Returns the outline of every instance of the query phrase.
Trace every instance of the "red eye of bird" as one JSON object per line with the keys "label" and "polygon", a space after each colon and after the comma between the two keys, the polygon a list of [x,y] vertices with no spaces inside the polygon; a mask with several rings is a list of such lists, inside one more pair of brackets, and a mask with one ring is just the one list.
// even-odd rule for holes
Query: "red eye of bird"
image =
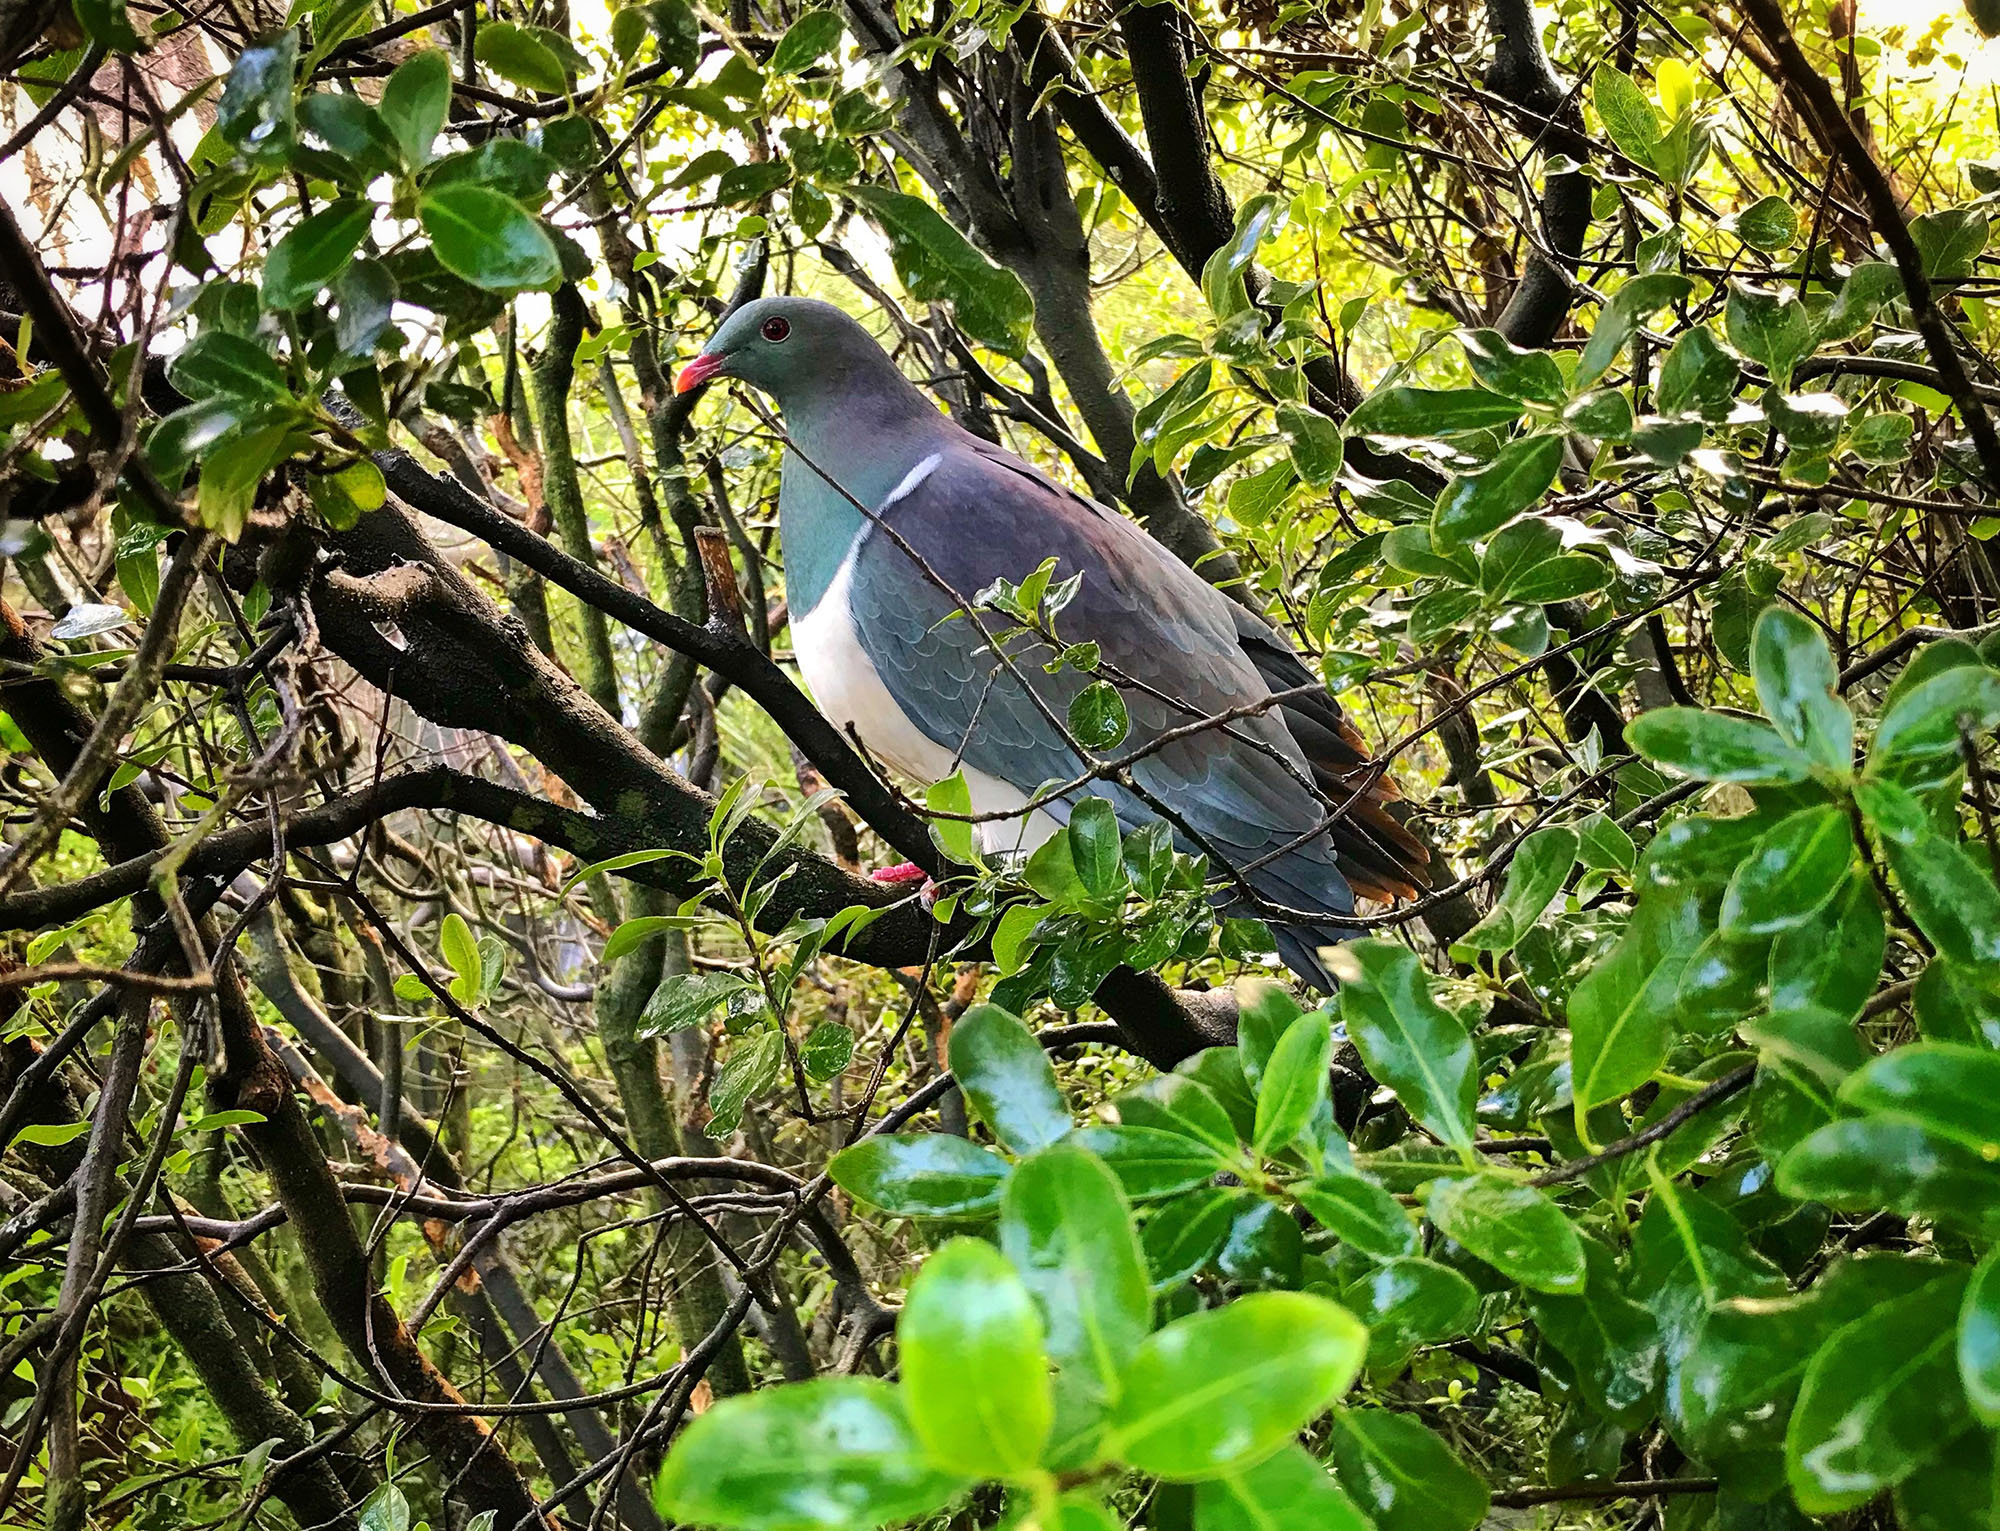
{"label": "red eye of bird", "polygon": [[782,317],[773,317],[765,320],[761,327],[761,333],[765,339],[774,342],[783,342],[790,333],[789,321]]}

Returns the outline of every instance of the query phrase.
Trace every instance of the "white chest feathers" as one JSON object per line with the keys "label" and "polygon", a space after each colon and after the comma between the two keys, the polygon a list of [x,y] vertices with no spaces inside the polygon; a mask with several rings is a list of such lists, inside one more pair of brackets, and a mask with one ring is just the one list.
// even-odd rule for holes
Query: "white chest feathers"
{"label": "white chest feathers", "polygon": [[[1020,809],[1029,799],[1021,789],[968,765],[954,763],[954,750],[938,743],[917,726],[896,702],[862,645],[855,628],[850,601],[855,554],[850,552],[825,593],[809,614],[792,622],[792,637],[799,670],[821,711],[843,732],[851,730],[873,756],[916,781],[930,784],[962,768],[974,813],[1004,813]],[[1039,808],[1027,816],[989,821],[978,825],[981,841],[988,854],[1033,850],[1061,827]]]}

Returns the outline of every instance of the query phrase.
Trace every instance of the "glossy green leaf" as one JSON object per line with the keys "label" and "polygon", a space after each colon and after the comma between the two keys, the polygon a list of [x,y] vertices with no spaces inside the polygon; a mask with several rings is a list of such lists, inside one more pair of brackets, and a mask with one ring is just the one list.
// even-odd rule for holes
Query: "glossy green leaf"
{"label": "glossy green leaf", "polygon": [[1342,984],[1338,997],[1341,1016],[1372,1077],[1395,1091],[1406,1110],[1448,1144],[1470,1151],[1478,1069],[1472,1044],[1458,1020],[1436,1003],[1417,955],[1407,947],[1386,941],[1364,940],[1334,948],[1328,963]]}
{"label": "glossy green leaf", "polygon": [[1905,841],[1886,834],[1881,846],[1902,890],[1910,914],[1943,956],[1971,966],[2000,962],[2000,893],[1986,869],[1961,845],[1925,829]]}
{"label": "glossy green leaf", "polygon": [[1642,899],[1623,937],[1608,956],[1598,961],[1571,994],[1568,1015],[1572,1041],[1572,1085],[1578,1107],[1585,1110],[1623,1096],[1647,1081],[1660,1066],[1672,1041],[1682,978],[1705,938],[1701,899],[1691,888],[1658,891]]}
{"label": "glossy green leaf", "polygon": [[1653,168],[1655,154],[1664,131],[1657,109],[1642,89],[1625,73],[1609,63],[1600,63],[1591,80],[1591,102],[1613,145],[1629,159],[1646,168]]}
{"label": "glossy green leaf", "polygon": [[536,34],[536,29],[501,21],[487,21],[477,30],[474,47],[477,60],[509,83],[529,91],[558,96],[568,89],[567,73],[557,53]]}
{"label": "glossy green leaf", "polygon": [[1651,1419],[1665,1371],[1658,1321],[1649,1309],[1626,1296],[1614,1257],[1594,1239],[1582,1240],[1588,1274],[1583,1291],[1568,1295],[1531,1292],[1526,1303],[1543,1338],[1570,1362],[1593,1407],[1629,1430],[1639,1430]]}
{"label": "glossy green leaf", "polygon": [[1509,951],[1546,910],[1551,900],[1560,892],[1576,860],[1579,840],[1574,829],[1550,825],[1523,838],[1508,864],[1502,893],[1486,916],[1453,946],[1471,951]]}
{"label": "glossy green leaf", "polygon": [[1426,1201],[1426,1213],[1438,1228],[1473,1254],[1512,1279],[1540,1292],[1571,1294],[1583,1291],[1587,1274],[1583,1244],[1564,1212],[1546,1194],[1524,1183],[1486,1174],[1434,1181]]}
{"label": "glossy green leaf", "polygon": [[1246,1192],[1230,1188],[1200,1187],[1153,1207],[1141,1238],[1153,1286],[1160,1290],[1171,1288],[1206,1267],[1222,1249]]}
{"label": "glossy green leaf", "polygon": [[1785,606],[1772,605],[1758,619],[1752,636],[1751,669],[1764,710],[1780,734],[1820,765],[1843,774],[1852,768],[1854,724],[1850,709],[1837,695],[1838,673],[1827,641],[1817,627]]}
{"label": "glossy green leaf", "polygon": [[1966,1395],[1975,1414],[1989,1427],[2000,1423],[2000,1251],[1993,1251],[1982,1260],[1968,1283],[1958,1318],[1957,1364]]}
{"label": "glossy green leaf", "polygon": [[895,1216],[962,1218],[995,1212],[1000,1205],[1003,1183],[1011,1171],[1006,1161],[959,1136],[947,1134],[887,1134],[868,1137],[835,1155],[828,1165],[831,1177],[846,1192]]}
{"label": "glossy green leaf", "polygon": [[931,1466],[904,1413],[899,1395],[885,1383],[869,1378],[828,1378],[723,1400],[691,1422],[669,1454],[656,1482],[655,1499],[661,1513],[678,1520],[758,1531],[842,1531],[854,1525],[913,1519],[941,1508],[968,1485]]}
{"label": "glossy green leaf", "polygon": [[1856,852],[1847,811],[1837,804],[1804,809],[1778,822],[1738,867],[1725,892],[1719,918],[1721,932],[1736,939],[1768,935],[1804,924],[1846,888]]}
{"label": "glossy green leaf", "polygon": [[1569,396],[1568,386],[1554,358],[1546,351],[1524,350],[1513,345],[1495,329],[1462,332],[1459,337],[1474,376],[1485,388],[1508,397],[1555,408],[1563,407]]}
{"label": "glossy green leaf", "polygon": [[1301,1017],[1283,1033],[1272,1052],[1259,1085],[1253,1144],[1259,1154],[1268,1155],[1280,1151],[1308,1126],[1316,1111],[1327,1102],[1332,1051],[1331,1017],[1323,1011]]}
{"label": "glossy green leaf", "polygon": [[1961,728],[1976,738],[2000,724],[2000,672],[1983,665],[1955,665],[1918,683],[1894,697],[1878,724],[1867,761],[1870,775],[1903,769],[1931,758],[1945,757],[1955,765],[1961,753]]}
{"label": "glossy green leaf", "polygon": [[826,8],[806,10],[791,24],[771,54],[768,67],[771,74],[786,75],[801,73],[835,50],[843,34],[843,24],[839,10]]}
{"label": "glossy green leaf", "polygon": [[1198,1483],[1195,1490],[1194,1531],[1373,1531],[1372,1523],[1319,1463],[1294,1443],[1259,1464]]}
{"label": "glossy green leaf", "polygon": [[1084,1407],[1103,1408],[1117,1395],[1121,1373],[1151,1328],[1152,1302],[1146,1265],[1127,1202],[1116,1179],[1102,1163],[1072,1144],[1056,1144],[1019,1162],[1003,1193],[999,1245],[1036,1300],[1044,1322],[1046,1350],[1058,1367],[1058,1420],[1063,1419],[1063,1393],[1073,1393]]}
{"label": "glossy green leaf", "polygon": [[1348,1389],[1359,1371],[1366,1351],[1366,1331],[1348,1311],[1322,1298],[1295,1292],[1258,1292],[1240,1298],[1226,1307],[1196,1313],[1168,1324],[1144,1341],[1125,1373],[1123,1393],[1112,1417],[1105,1450],[1129,1465],[1170,1481],[1196,1481],[1249,1467],[1276,1451]]}
{"label": "glossy green leaf", "polygon": [[1084,687],[1067,705],[1067,719],[1069,728],[1079,744],[1092,751],[1113,748],[1125,738],[1129,729],[1129,717],[1125,702],[1117,687],[1109,681],[1097,680]]}
{"label": "glossy green leaf", "polygon": [[1439,1262],[1414,1256],[1387,1260],[1347,1283],[1341,1290],[1342,1299],[1369,1329],[1371,1366],[1390,1366],[1404,1360],[1417,1345],[1440,1343],[1468,1332],[1478,1312],[1479,1293],[1465,1276]]}
{"label": "glossy green leaf", "polygon": [[320,210],[287,233],[271,250],[265,262],[262,290],[266,305],[288,310],[308,302],[342,272],[366,235],[374,215],[374,204],[356,199],[342,199]]}
{"label": "glossy green leaf", "polygon": [[1872,994],[1886,953],[1886,928],[1879,899],[1871,879],[1856,870],[1833,899],[1806,921],[1781,932],[1772,943],[1769,958],[1769,1003],[1774,1010],[1819,1008],[1851,1018],[1858,1016]]}
{"label": "glossy green leaf", "polygon": [[1062,1139],[1071,1129],[1072,1116],[1045,1050],[1019,1018],[994,1004],[974,1005],[952,1026],[948,1046],[949,1063],[969,1104],[1003,1144],[1018,1153],[1027,1153]]}
{"label": "glossy green leaf", "polygon": [[1357,1176],[1325,1176],[1293,1188],[1293,1195],[1309,1214],[1340,1241],[1368,1255],[1383,1259],[1395,1259],[1418,1251],[1417,1225],[1396,1198],[1383,1188]]}
{"label": "glossy green leaf", "polygon": [[1380,1408],[1342,1409],[1335,1414],[1330,1444],[1339,1482],[1372,1519],[1377,1531],[1471,1531],[1485,1519],[1491,1498],[1486,1484],[1433,1432],[1412,1417]]}
{"label": "glossy green leaf", "polygon": [[873,217],[885,236],[899,277],[912,296],[922,302],[947,301],[967,334],[1008,354],[1018,355],[1025,345],[1034,310],[1033,301],[1018,276],[987,259],[945,218],[922,199],[882,186],[855,183],[844,190]]}
{"label": "glossy green leaf", "polygon": [[1463,544],[1485,537],[1527,509],[1531,508],[1551,486],[1562,460],[1563,438],[1558,435],[1537,435],[1509,442],[1489,466],[1474,474],[1454,478],[1437,500],[1431,523],[1433,544]]}
{"label": "glossy green leaf", "polygon": [[1097,1155],[1112,1169],[1129,1199],[1147,1201],[1177,1194],[1209,1181],[1224,1165],[1216,1151],[1182,1134],[1137,1126],[1076,1128],[1067,1140]]}
{"label": "glossy green leaf", "polygon": [[1925,1216],[1989,1236],[2000,1232],[2000,1166],[1953,1136],[1941,1133],[1910,1117],[1879,1115],[1831,1122],[1815,1130],[1785,1153],[1778,1166],[1778,1188],[1798,1200],[1820,1200],[1838,1209],[1869,1212],[1883,1210]]}
{"label": "glossy green leaf", "polygon": [[1182,1134],[1223,1153],[1232,1153],[1238,1148],[1238,1136],[1227,1110],[1207,1087],[1187,1075],[1172,1074],[1153,1077],[1112,1099],[1120,1123]]}
{"label": "glossy green leaf", "polygon": [[1812,323],[1795,293],[1787,289],[1772,290],[1740,281],[1732,283],[1724,315],[1729,340],[1745,355],[1765,367],[1780,390],[1788,385],[1794,365],[1813,349]]}
{"label": "glossy green leaf", "polygon": [[418,216],[441,266],[476,287],[503,293],[553,286],[561,277],[561,266],[555,246],[542,225],[511,197],[472,182],[454,182],[428,188],[418,199]]}
{"label": "glossy green leaf", "polygon": [[1627,726],[1628,743],[1645,757],[1690,777],[1717,782],[1784,784],[1801,781],[1810,773],[1811,757],[1787,742],[1769,724],[1694,708],[1668,707],[1647,712]]}
{"label": "glossy green leaf", "polygon": [[1964,1271],[1946,1272],[1916,1292],[1880,1306],[1828,1338],[1809,1365],[1785,1436],[1787,1474],[1796,1499],[1808,1513],[1831,1514],[1856,1507],[1920,1468],[1971,1422],[1971,1413],[1957,1373],[1956,1340],[1958,1307],[1966,1286]]}
{"label": "glossy green leaf", "polygon": [[956,1237],[927,1259],[904,1303],[897,1326],[903,1393],[912,1424],[934,1463],[948,1471],[983,1478],[1016,1476],[1036,1466],[1054,1420],[1053,1391],[1043,1344],[1043,1323],[1028,1288],[1006,1258],[985,1241]]}
{"label": "glossy green leaf", "polygon": [[1766,252],[1776,252],[1789,246],[1797,236],[1799,226],[1797,212],[1787,200],[1775,195],[1767,195],[1735,215],[1728,222],[1739,238],[1751,248]]}
{"label": "glossy green leaf", "polygon": [[1109,900],[1122,896],[1126,887],[1126,875],[1122,860],[1120,828],[1112,805],[1105,799],[1090,796],[1075,805],[1066,832],[1073,863],[1085,892],[1094,899]]}
{"label": "glossy green leaf", "polygon": [[1689,279],[1676,273],[1656,272],[1636,275],[1624,284],[1602,308],[1571,380],[1572,389],[1581,390],[1597,382],[1608,371],[1627,342],[1645,320],[1660,309],[1685,299],[1693,289]]}
{"label": "glossy green leaf", "polygon": [[1519,419],[1524,409],[1519,401],[1482,389],[1430,389],[1397,386],[1373,392],[1351,415],[1347,424],[1351,434],[1416,438],[1441,436],[1508,425]]}
{"label": "glossy green leaf", "polygon": [[436,140],[446,121],[452,85],[449,59],[442,50],[433,48],[414,53],[397,66],[384,86],[376,111],[396,140],[406,164],[416,169],[428,163]]}

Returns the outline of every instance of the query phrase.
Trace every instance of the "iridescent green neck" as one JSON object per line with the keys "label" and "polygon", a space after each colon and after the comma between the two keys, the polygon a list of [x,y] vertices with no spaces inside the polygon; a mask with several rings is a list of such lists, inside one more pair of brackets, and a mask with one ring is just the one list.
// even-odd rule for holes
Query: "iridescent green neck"
{"label": "iridescent green neck", "polygon": [[787,599],[794,619],[809,614],[828,590],[855,541],[872,523],[855,501],[872,511],[880,508],[917,461],[934,447],[949,427],[933,406],[910,389],[905,393],[878,392],[871,405],[836,394],[838,408],[820,406],[827,394],[788,402],[784,423],[795,449],[785,454],[780,502],[780,530],[786,570]]}

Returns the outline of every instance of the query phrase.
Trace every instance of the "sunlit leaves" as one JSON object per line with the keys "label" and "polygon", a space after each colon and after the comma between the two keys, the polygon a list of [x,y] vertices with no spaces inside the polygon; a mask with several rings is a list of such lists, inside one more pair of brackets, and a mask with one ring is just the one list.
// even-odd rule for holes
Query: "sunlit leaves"
{"label": "sunlit leaves", "polygon": [[898,275],[913,298],[926,302],[949,301],[959,322],[969,335],[1009,354],[1018,354],[1025,344],[1034,309],[1032,299],[1018,277],[987,259],[937,210],[917,197],[884,187],[856,183],[846,193],[863,206],[884,232]]}
{"label": "sunlit leaves", "polygon": [[1374,1077],[1395,1090],[1407,1110],[1448,1143],[1469,1150],[1477,1080],[1472,1045],[1459,1021],[1435,1002],[1417,955],[1405,946],[1370,939],[1335,948],[1330,964],[1342,983],[1339,998],[1341,1016]]}
{"label": "sunlit leaves", "polygon": [[450,182],[428,188],[419,200],[418,216],[443,267],[477,287],[503,293],[551,286],[562,276],[557,249],[544,228],[515,199],[476,183]]}
{"label": "sunlit leaves", "polygon": [[913,1426],[935,1462],[947,1470],[975,1477],[1004,1477],[1034,1467],[1054,1421],[1054,1399],[1043,1346],[1043,1323],[1028,1290],[1004,1255],[980,1240],[959,1237],[947,1243],[926,1261],[906,1299],[898,1326],[903,1384]]}

